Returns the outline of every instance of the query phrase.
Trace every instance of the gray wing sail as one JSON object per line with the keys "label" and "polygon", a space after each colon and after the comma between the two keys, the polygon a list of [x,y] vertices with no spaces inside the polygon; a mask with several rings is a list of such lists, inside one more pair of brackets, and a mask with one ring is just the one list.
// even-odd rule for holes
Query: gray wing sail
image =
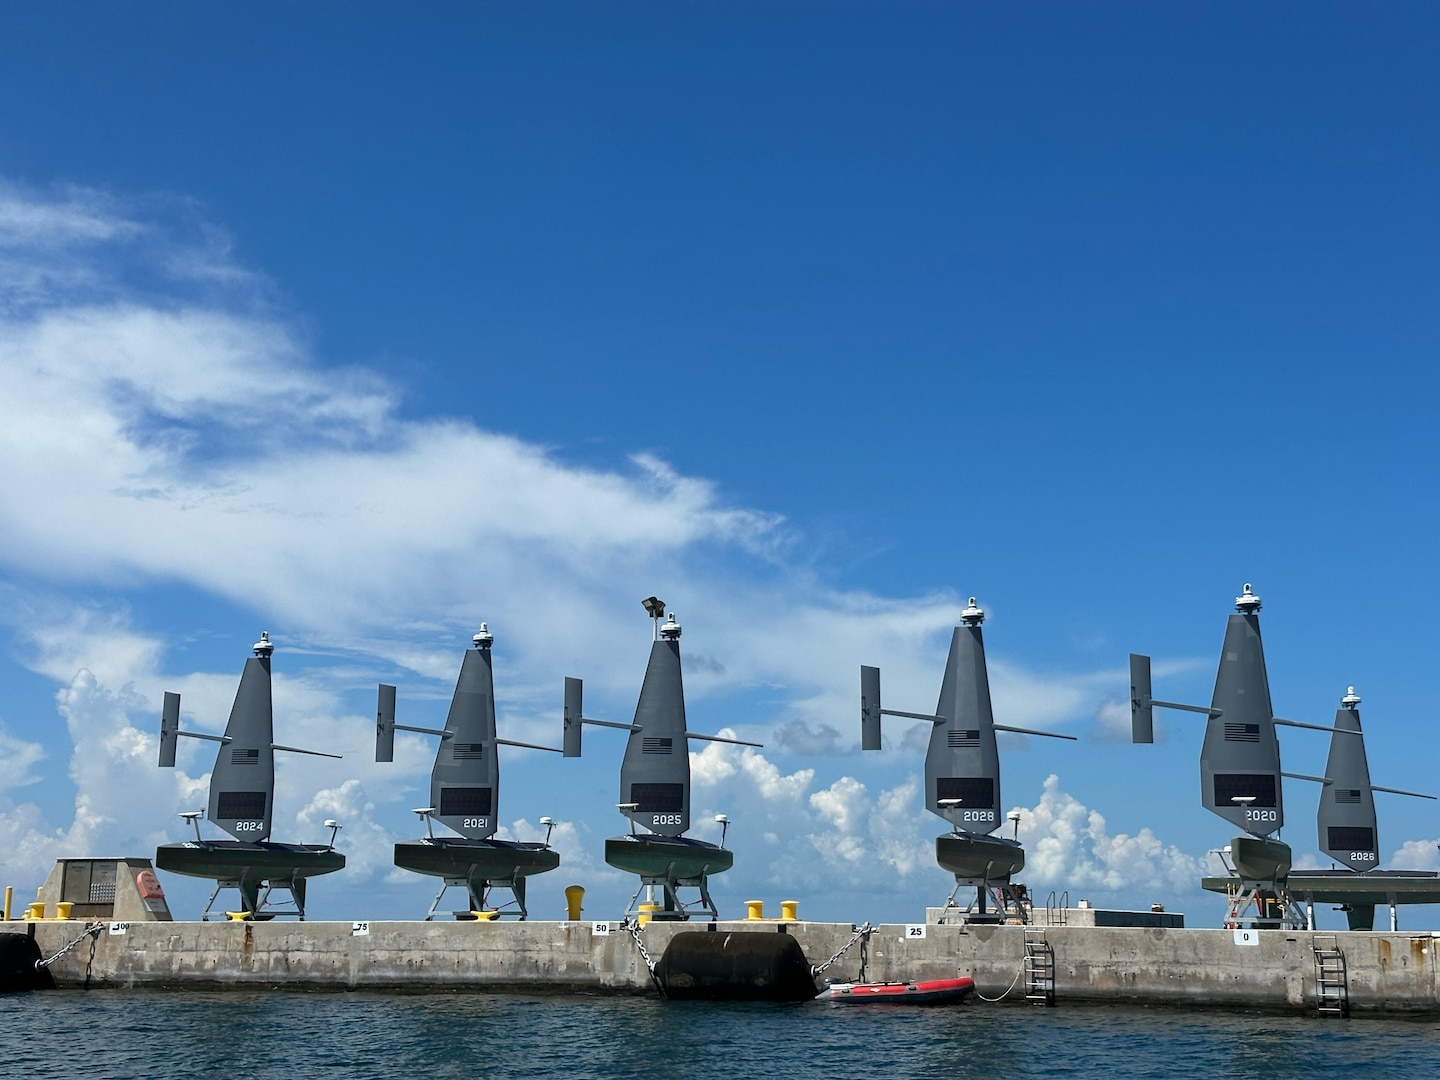
{"label": "gray wing sail", "polygon": [[620,802],[634,805],[631,815],[633,821],[660,835],[679,836],[688,830],[690,822],[690,772],[681,663],[678,640],[662,638],[654,642],[633,722],[639,730],[630,732],[621,766]]}
{"label": "gray wing sail", "polygon": [[1319,848],[1329,857],[1357,871],[1374,870],[1378,865],[1378,842],[1377,821],[1364,738],[1349,733],[1362,731],[1358,706],[1343,706],[1337,710],[1321,796],[1317,819]]}
{"label": "gray wing sail", "polygon": [[[1000,771],[982,632],[978,624],[955,627],[935,716],[945,719],[933,726],[925,763],[925,808],[969,832],[990,833],[1000,826]],[[943,800],[960,800],[943,810],[939,804]]]}
{"label": "gray wing sail", "polygon": [[1279,751],[1258,619],[1257,604],[1229,617],[1201,754],[1202,804],[1209,810],[1247,832],[1263,838],[1281,828],[1284,824]]}
{"label": "gray wing sail", "polygon": [[437,820],[469,839],[487,839],[497,831],[499,773],[491,649],[479,647],[466,651],[432,773],[431,798]]}
{"label": "gray wing sail", "polygon": [[269,838],[272,824],[274,784],[273,715],[270,659],[268,654],[247,659],[224,735],[229,741],[221,744],[211,778],[208,817],[219,828],[242,841],[261,841]]}

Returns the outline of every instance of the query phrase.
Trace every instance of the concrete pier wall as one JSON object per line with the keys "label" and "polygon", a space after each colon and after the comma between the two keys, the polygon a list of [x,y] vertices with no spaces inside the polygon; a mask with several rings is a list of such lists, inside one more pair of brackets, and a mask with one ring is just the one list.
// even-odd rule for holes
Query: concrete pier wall
{"label": "concrete pier wall", "polygon": [[[130,923],[124,933],[100,932],[92,955],[85,941],[51,968],[59,985],[93,987],[280,987],[345,989],[497,990],[652,993],[649,976],[631,936],[613,922],[609,933],[597,933],[591,922],[379,922],[364,924],[274,921],[258,923]],[[1231,930],[1065,926],[1042,929],[1054,953],[1057,1002],[1091,1001],[1314,1010],[1317,986],[1312,940],[1333,940],[1346,955],[1352,1009],[1440,1013],[1440,938],[1428,934],[1277,931],[1251,931],[1246,945]],[[971,975],[983,995],[994,997],[1013,987],[1009,1000],[1023,1000],[1024,927],[925,925],[921,928],[888,923],[877,927],[864,953],[869,980],[904,980]],[[657,961],[673,933],[684,931],[791,933],[812,963],[821,963],[851,938],[849,924],[724,922],[649,925],[642,937]],[[84,922],[0,923],[0,932],[26,933],[31,925],[46,957],[83,933]],[[859,979],[862,952],[857,944],[825,974],[838,982]]]}

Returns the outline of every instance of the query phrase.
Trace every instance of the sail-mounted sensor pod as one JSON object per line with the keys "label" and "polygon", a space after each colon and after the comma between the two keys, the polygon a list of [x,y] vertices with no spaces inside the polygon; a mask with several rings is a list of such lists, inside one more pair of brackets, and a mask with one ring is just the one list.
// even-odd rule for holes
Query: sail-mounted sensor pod
{"label": "sail-mounted sensor pod", "polygon": [[[560,855],[549,847],[550,818],[539,819],[548,829],[544,844],[496,840],[499,808],[499,745],[560,752],[555,748],[497,738],[492,652],[494,637],[484,622],[472,639],[473,647],[465,652],[444,729],[435,729],[395,724],[396,686],[381,683],[377,697],[376,762],[392,762],[395,730],[438,736],[440,741],[431,777],[429,805],[414,810],[427,824],[426,838],[395,843],[395,866],[443,880],[425,919],[433,919],[446,891],[452,887],[466,888],[470,907],[459,917],[514,915],[526,919],[526,878],[557,868]],[[510,890],[511,900],[503,904],[493,904],[492,890]],[[458,836],[435,836],[433,824],[436,820]]]}
{"label": "sail-mounted sensor pod", "polygon": [[[759,747],[759,743],[687,731],[679,643],[681,627],[672,613],[666,621],[665,603],[652,596],[641,602],[652,620],[652,648],[633,723],[626,724],[583,717],[583,681],[566,677],[564,697],[564,753],[568,758],[581,756],[583,724],[591,724],[630,732],[621,766],[619,811],[629,820],[630,834],[606,839],[605,858],[609,865],[641,878],[625,914],[632,914],[643,889],[650,904],[658,904],[655,919],[684,920],[695,910],[717,920],[718,913],[708,891],[708,876],[728,870],[733,864],[733,852],[718,845],[685,836],[691,825],[689,739]],[[680,888],[698,889],[698,899],[683,901]],[[728,818],[720,814],[716,820],[728,826]]]}
{"label": "sail-mounted sensor pod", "polygon": [[953,632],[938,703],[933,715],[881,708],[880,668],[861,666],[861,709],[862,749],[881,750],[881,718],[888,715],[933,723],[925,764],[925,808],[950,823],[952,832],[936,837],[937,864],[954,875],[956,884],[946,904],[953,907],[961,887],[974,887],[975,895],[962,916],[971,923],[1029,918],[1020,890],[1011,880],[1025,865],[1025,852],[1018,840],[990,835],[1002,825],[999,760],[995,732],[1001,731],[1076,740],[1071,736],[994,723],[982,631],[985,614],[972,596]]}
{"label": "sail-mounted sensor pod", "polygon": [[[334,758],[339,755],[281,745],[273,741],[271,658],[274,647],[265,631],[245,665],[224,735],[219,736],[180,730],[180,694],[167,691],[164,696],[158,765],[173,768],[179,736],[218,742],[220,747],[211,776],[207,818],[234,840],[204,840],[199,825],[201,810],[181,814],[195,829],[195,841],[158,846],[156,857],[157,868],[217,882],[201,915],[207,922],[217,896],[224,889],[237,889],[246,918],[304,917],[307,879],[339,870],[346,865],[345,856],[333,849],[339,823],[327,820],[330,836],[326,845],[287,844],[270,841],[275,780],[274,752],[278,750]],[[277,889],[290,893],[291,905],[272,904],[271,895]]]}

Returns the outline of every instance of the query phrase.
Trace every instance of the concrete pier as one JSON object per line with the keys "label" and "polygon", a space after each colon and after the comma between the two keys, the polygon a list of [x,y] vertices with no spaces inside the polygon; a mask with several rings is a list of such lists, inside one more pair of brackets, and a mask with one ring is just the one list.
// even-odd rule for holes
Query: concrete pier
{"label": "concrete pier", "polygon": [[[151,922],[109,925],[98,935],[93,956],[86,941],[51,968],[59,986],[106,987],[240,987],[653,993],[649,976],[631,935],[612,922],[604,933],[591,922],[410,922],[338,923],[274,921],[254,923]],[[1345,955],[1350,1006],[1355,1011],[1440,1012],[1440,935],[1063,926],[1028,930],[1053,950],[1057,1004],[1076,1001],[1315,1010],[1317,990],[1315,940],[1336,945]],[[939,978],[968,973],[984,996],[1023,1001],[1026,927],[884,924],[876,928],[865,951],[866,978],[873,981]],[[647,949],[657,961],[673,933],[714,928],[714,933],[790,933],[813,964],[821,963],[852,937],[850,924],[743,922],[653,923],[642,932]],[[0,932],[33,933],[47,957],[83,933],[85,922],[0,923]],[[855,946],[825,974],[838,982],[860,979],[861,949]]]}

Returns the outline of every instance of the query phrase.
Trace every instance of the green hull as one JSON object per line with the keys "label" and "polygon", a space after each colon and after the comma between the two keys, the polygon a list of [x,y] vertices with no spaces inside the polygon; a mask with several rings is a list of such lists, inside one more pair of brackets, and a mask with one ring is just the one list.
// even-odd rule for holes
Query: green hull
{"label": "green hull", "polygon": [[420,874],[457,880],[480,881],[506,881],[547,872],[556,868],[560,862],[558,852],[537,844],[524,844],[501,841],[442,838],[395,843],[394,862],[397,867]]}
{"label": "green hull", "polygon": [[1235,837],[1231,843],[1231,858],[1237,873],[1244,882],[1266,882],[1283,881],[1288,877],[1292,863],[1292,853],[1289,845],[1281,841],[1245,835]]}
{"label": "green hull", "polygon": [[944,834],[936,838],[936,856],[938,864],[964,882],[978,884],[987,882],[998,884],[1006,882],[1025,865],[1025,850],[1016,842],[990,836],[972,833]]}
{"label": "green hull", "polygon": [[733,853],[728,849],[690,838],[646,835],[608,838],[605,843],[605,861],[616,869],[638,875],[643,879],[670,880],[685,884],[696,882],[703,876],[720,873],[733,866]]}
{"label": "green hull", "polygon": [[237,841],[207,841],[165,845],[157,847],[155,864],[160,869],[179,874],[221,881],[295,881],[330,873],[345,868],[347,858],[341,853],[320,845],[296,845],[265,842],[254,844]]}

